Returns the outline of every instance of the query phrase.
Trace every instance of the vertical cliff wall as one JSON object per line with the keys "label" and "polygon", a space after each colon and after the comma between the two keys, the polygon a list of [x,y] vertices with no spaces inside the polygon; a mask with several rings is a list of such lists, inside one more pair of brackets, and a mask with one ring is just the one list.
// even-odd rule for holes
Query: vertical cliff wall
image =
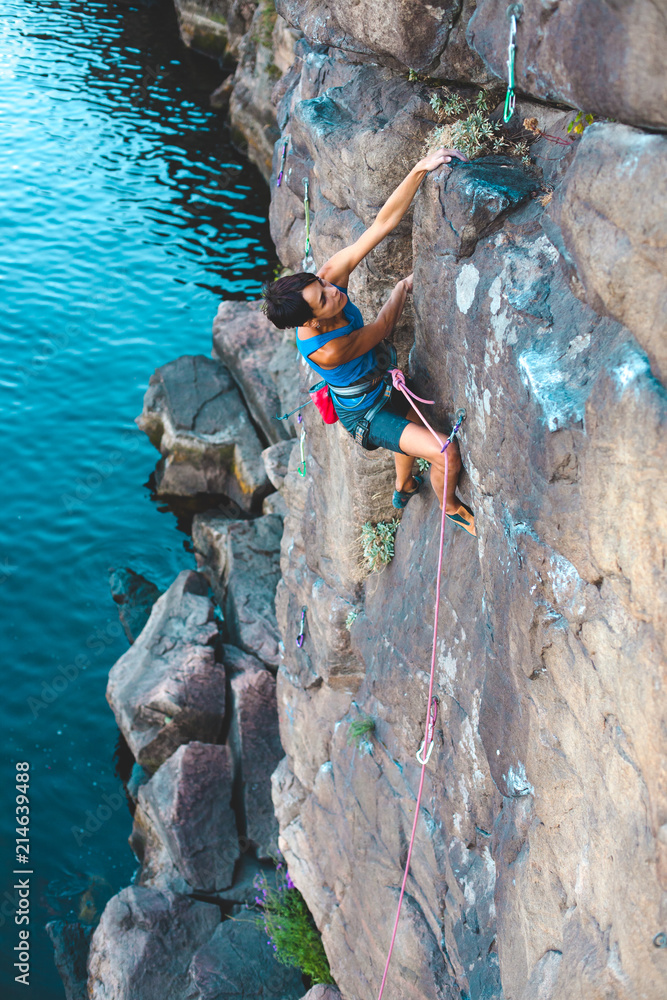
{"label": "vertical cliff wall", "polygon": [[[400,357],[445,426],[460,405],[468,411],[459,439],[465,467],[461,493],[475,510],[478,538],[447,532],[436,686],[440,712],[389,988],[393,1000],[632,998],[658,1000],[667,994],[667,952],[656,935],[667,930],[667,786],[665,782],[665,418],[665,164],[666,138],[635,126],[665,127],[662,81],[654,66],[665,17],[654,4],[591,5],[574,1],[526,10],[519,20],[517,74],[522,90],[514,122],[536,116],[540,130],[565,141],[576,108],[618,119],[594,123],[568,146],[540,136],[531,146],[529,167],[515,157],[491,156],[427,177],[411,214],[353,275],[349,292],[370,319],[397,280],[415,268],[415,295],[395,335]],[[383,573],[368,576],[361,559],[360,525],[391,516],[392,464],[389,453],[360,451],[339,424],[329,428],[307,411],[307,477],[296,476],[296,450],[282,489],[287,505],[277,609],[285,647],[277,689],[285,759],[274,776],[274,801],[291,874],[316,917],[338,985],[348,1000],[372,1000],[381,980],[413,817],[430,657],[439,510],[428,490],[410,502],[397,533],[395,558]],[[271,200],[272,233],[283,263],[299,270],[304,248],[303,178],[311,184],[313,250],[317,265],[360,233],[420,154],[435,123],[433,79],[485,84],[504,72],[508,25],[504,3],[410,5],[279,0],[278,11],[305,35],[278,93],[277,125],[291,140],[285,180]],[[367,714],[375,720],[375,733],[359,747],[348,745],[349,724]],[[308,633],[302,650],[294,642],[302,605],[308,608]],[[434,78],[408,80],[407,67]]]}

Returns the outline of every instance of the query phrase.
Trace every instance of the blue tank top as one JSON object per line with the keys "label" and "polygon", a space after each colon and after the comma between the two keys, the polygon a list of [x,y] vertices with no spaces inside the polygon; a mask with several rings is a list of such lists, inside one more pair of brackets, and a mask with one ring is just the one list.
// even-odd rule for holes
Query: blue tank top
{"label": "blue tank top", "polygon": [[[323,369],[310,359],[310,355],[330,341],[363,327],[364,323],[359,309],[348,298],[343,308],[343,314],[349,321],[346,326],[324,333],[314,335],[305,340],[300,339],[298,328],[296,330],[296,343],[299,351],[311,366],[334,390],[333,397],[336,405],[349,410],[364,410],[370,407],[385,388],[382,384],[359,397],[346,398],[339,400],[335,395],[335,386],[347,386],[362,378],[375,368],[376,356],[374,348],[360,356],[333,368]],[[347,289],[340,286],[334,286],[341,291],[347,295]]]}

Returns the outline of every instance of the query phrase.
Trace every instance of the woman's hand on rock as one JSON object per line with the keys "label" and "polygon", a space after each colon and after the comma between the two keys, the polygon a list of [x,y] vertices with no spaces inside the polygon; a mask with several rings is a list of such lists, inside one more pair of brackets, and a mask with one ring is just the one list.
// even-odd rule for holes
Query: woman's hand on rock
{"label": "woman's hand on rock", "polygon": [[432,171],[443,165],[449,164],[454,156],[464,162],[469,162],[467,157],[456,149],[447,149],[443,147],[432,152],[418,162],[415,169],[420,170]]}
{"label": "woman's hand on rock", "polygon": [[413,290],[414,274],[412,273],[398,283],[404,286],[406,293],[411,293]]}

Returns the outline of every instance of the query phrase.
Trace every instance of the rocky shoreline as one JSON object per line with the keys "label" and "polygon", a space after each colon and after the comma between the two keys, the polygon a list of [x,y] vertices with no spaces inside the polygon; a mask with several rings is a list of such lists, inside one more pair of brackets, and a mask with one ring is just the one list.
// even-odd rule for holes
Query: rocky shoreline
{"label": "rocky shoreline", "polygon": [[[375,314],[396,280],[415,269],[415,295],[394,336],[400,362],[431,399],[443,425],[464,405],[462,495],[476,511],[477,541],[459,533],[447,536],[436,691],[440,712],[391,980],[393,1000],[570,1000],[574,997],[662,1000],[667,983],[667,869],[665,555],[667,220],[664,73],[655,68],[667,29],[649,0],[622,7],[568,0],[519,12],[516,71],[519,96],[507,143],[525,139],[523,121],[534,121],[527,163],[504,149],[425,179],[409,217],[353,274],[350,291],[366,318]],[[91,939],[66,926],[51,928],[69,1000],[219,1000],[229,997],[299,1000],[307,991],[300,973],[278,964],[245,907],[278,848],[315,920],[338,988],[315,986],[308,1000],[369,1000],[378,994],[414,808],[430,646],[438,511],[430,494],[412,500],[397,532],[395,557],[383,573],[370,575],[359,552],[362,524],[391,518],[392,466],[388,452],[362,452],[340,426],[326,427],[309,407],[301,425],[274,419],[297,405],[310,381],[288,336],[281,339],[254,303],[226,303],[214,321],[212,357],[178,357],[153,373],[138,423],[161,453],[154,480],[160,498],[198,500],[191,532],[199,571],[183,571],[152,606],[149,619],[110,673],[107,697],[136,763],[129,789],[135,808],[131,843],[142,867],[135,883],[110,900]],[[303,178],[309,178],[314,259],[318,265],[361,233],[439,125],[438,94],[503,93],[508,28],[507,6],[494,0],[424,3],[304,0],[175,0],[184,41],[236,67],[213,98],[228,109],[235,136],[272,185],[271,232],[283,265],[300,270],[305,240]],[[367,741],[349,741],[350,724],[372,719]],[[602,119],[572,132],[578,110]],[[289,140],[284,181],[276,187],[284,138]],[[294,642],[306,607],[304,645]],[[306,469],[298,473],[303,426]]]}

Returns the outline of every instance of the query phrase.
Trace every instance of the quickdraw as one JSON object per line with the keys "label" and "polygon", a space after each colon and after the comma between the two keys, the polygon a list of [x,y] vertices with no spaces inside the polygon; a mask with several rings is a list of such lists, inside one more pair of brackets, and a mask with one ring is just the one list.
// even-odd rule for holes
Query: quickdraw
{"label": "quickdraw", "polygon": [[301,462],[297,469],[298,474],[303,478],[305,478],[307,469],[306,468],[305,445],[306,434],[305,427],[302,427],[300,438],[300,448]]}
{"label": "quickdraw", "polygon": [[316,271],[315,263],[311,253],[310,234],[310,212],[309,189],[309,183],[308,178],[303,178],[304,188],[304,202],[305,224],[305,233],[306,233],[304,258],[302,264],[303,271]]}
{"label": "quickdraw", "polygon": [[437,721],[438,713],[438,699],[434,695],[431,701],[428,726],[424,739],[419,749],[416,754],[416,758],[419,763],[423,765],[429,761],[433,749],[434,743],[435,726]]}
{"label": "quickdraw", "polygon": [[313,401],[312,398],[307,400],[302,403],[295,409],[281,416],[277,415],[276,414],[275,419],[280,420],[285,420],[292,416],[298,412],[297,421],[300,425],[303,419],[300,412],[301,409]]}
{"label": "quickdraw", "polygon": [[516,3],[510,5],[507,10],[507,14],[510,19],[510,33],[509,37],[507,65],[508,71],[508,88],[506,96],[503,117],[503,121],[507,124],[512,117],[515,109],[515,103],[514,78],[516,47],[517,21],[521,14],[523,9],[521,4]]}
{"label": "quickdraw", "polygon": [[288,147],[290,136],[285,136],[283,143],[279,172],[276,186],[280,187],[282,182]]}
{"label": "quickdraw", "polygon": [[299,649],[303,646],[305,635],[304,629],[305,623],[305,619],[307,608],[304,606],[302,609],[301,614],[300,631],[296,638],[296,644]]}
{"label": "quickdraw", "polygon": [[[455,422],[451,433],[448,438],[448,442],[450,445],[459,430],[466,416],[466,412],[465,408],[459,408],[455,414]],[[443,447],[442,451],[444,451]]]}

